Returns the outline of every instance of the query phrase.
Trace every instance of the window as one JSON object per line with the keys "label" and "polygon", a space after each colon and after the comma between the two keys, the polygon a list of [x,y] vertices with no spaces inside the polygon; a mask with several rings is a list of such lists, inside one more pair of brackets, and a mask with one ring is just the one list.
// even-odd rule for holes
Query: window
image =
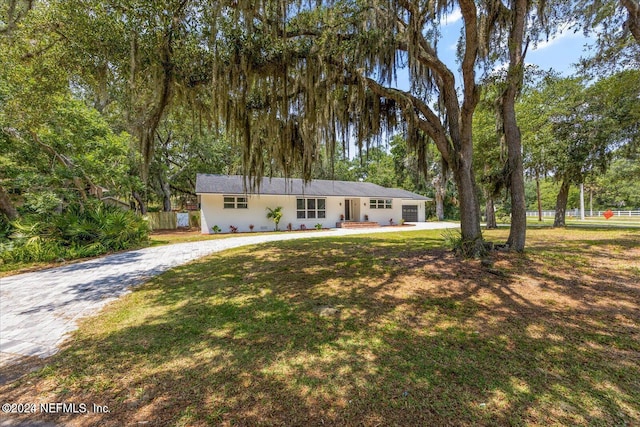
{"label": "window", "polygon": [[224,196],[224,209],[247,209],[248,205],[247,201],[247,197],[241,196],[238,197],[234,196]]}
{"label": "window", "polygon": [[373,209],[391,209],[392,207],[392,200],[390,199],[370,199],[370,208]]}
{"label": "window", "polygon": [[326,199],[320,199],[310,198],[306,199],[299,198],[297,201],[297,219],[322,219],[326,218]]}

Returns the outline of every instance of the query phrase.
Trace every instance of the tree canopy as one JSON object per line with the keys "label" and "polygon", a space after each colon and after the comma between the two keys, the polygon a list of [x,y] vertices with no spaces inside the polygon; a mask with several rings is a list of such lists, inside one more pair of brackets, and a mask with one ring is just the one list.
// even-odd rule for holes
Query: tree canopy
{"label": "tree canopy", "polygon": [[[135,201],[143,212],[150,200],[168,210],[175,195],[192,196],[194,173],[204,168],[209,173],[244,173],[249,186],[258,186],[261,176],[296,174],[304,178],[341,176],[433,192],[441,212],[449,175],[455,183],[463,243],[472,254],[483,250],[476,172],[480,178],[503,183],[511,196],[512,227],[508,242],[516,251],[524,248],[525,228],[524,168],[559,177],[563,155],[547,136],[585,148],[591,158],[600,158],[596,146],[637,152],[637,110],[627,88],[637,84],[637,75],[627,68],[615,82],[598,82],[579,94],[580,100],[562,104],[562,114],[517,112],[526,74],[525,59],[528,48],[573,20],[568,12],[581,2],[484,1],[429,2],[400,0],[302,2],[281,0],[245,1],[172,0],[162,3],[135,0],[12,0],[0,6],[0,60],[9,66],[0,70],[0,119],[3,169],[0,173],[0,206],[8,219],[19,214],[15,201],[36,188],[47,188],[59,198],[83,197],[102,188]],[[597,24],[625,43],[624,50],[632,56],[637,1],[618,4],[598,1],[578,24],[587,29]],[[456,65],[445,63],[440,51],[443,20],[457,12],[463,17]],[[482,103],[479,77],[502,64],[503,71]],[[353,147],[358,147],[357,164],[339,160]],[[529,111],[551,107],[541,94]],[[393,135],[401,135],[391,142],[391,154],[380,146]],[[408,87],[399,88],[398,79],[407,74]],[[624,21],[626,26],[618,33],[614,24]],[[569,155],[567,163],[576,163],[579,156]],[[623,69],[634,62],[619,62]],[[527,140],[538,132],[538,141]]]}

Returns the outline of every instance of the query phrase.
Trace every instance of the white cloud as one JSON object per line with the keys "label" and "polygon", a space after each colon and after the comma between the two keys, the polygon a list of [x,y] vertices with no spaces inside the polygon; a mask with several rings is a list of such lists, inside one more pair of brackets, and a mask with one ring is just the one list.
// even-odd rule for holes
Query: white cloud
{"label": "white cloud", "polygon": [[462,19],[462,15],[460,10],[461,9],[457,8],[456,9],[451,12],[451,13],[446,15],[443,19],[443,24],[446,25],[454,24]]}
{"label": "white cloud", "polygon": [[502,71],[504,71],[508,70],[509,64],[508,62],[504,62],[500,64],[498,64],[496,65],[489,74],[491,75],[494,74],[498,74]]}
{"label": "white cloud", "polygon": [[582,34],[580,32],[576,32],[572,29],[572,24],[568,23],[560,27],[558,32],[549,39],[539,42],[531,51],[539,51],[547,48],[557,43],[562,40],[573,38],[581,38]]}

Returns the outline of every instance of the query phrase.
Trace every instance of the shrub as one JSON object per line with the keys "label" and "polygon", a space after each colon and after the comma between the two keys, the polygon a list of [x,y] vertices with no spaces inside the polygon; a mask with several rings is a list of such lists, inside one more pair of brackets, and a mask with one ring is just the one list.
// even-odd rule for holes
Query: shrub
{"label": "shrub", "polygon": [[316,225],[315,223],[315,229],[318,230],[322,230],[323,227],[321,223],[317,223]]}
{"label": "shrub", "polygon": [[190,222],[191,227],[198,228],[200,228],[200,214],[195,214],[195,213],[190,216],[191,221]]}
{"label": "shrub", "polygon": [[[455,254],[459,256],[468,257],[472,256],[476,241],[465,241],[462,237],[460,230],[446,229],[442,232],[443,241],[445,246],[452,250]],[[480,255],[483,255],[486,248],[485,248]]]}
{"label": "shrub", "polygon": [[275,231],[278,231],[278,225],[283,215],[282,209],[284,209],[280,206],[279,206],[275,208],[266,208],[268,212],[267,214],[267,218],[272,220],[274,222],[275,226]]}
{"label": "shrub", "polygon": [[231,225],[229,226],[231,233],[237,233],[238,231],[238,227],[234,226],[235,225]]}
{"label": "shrub", "polygon": [[253,231],[255,226],[253,225],[255,224],[250,224],[249,227],[250,231]]}
{"label": "shrub", "polygon": [[60,214],[36,214],[26,215],[11,223],[11,232],[0,253],[0,258],[6,263],[29,262],[44,262],[95,256],[109,252],[123,250],[142,246],[148,242],[149,227],[146,221],[131,211],[125,211],[113,206],[108,206],[97,200],[91,200],[82,205],[71,205]]}
{"label": "shrub", "polygon": [[222,231],[220,227],[218,225],[214,225],[211,229],[211,231],[215,234],[217,234],[221,232]]}

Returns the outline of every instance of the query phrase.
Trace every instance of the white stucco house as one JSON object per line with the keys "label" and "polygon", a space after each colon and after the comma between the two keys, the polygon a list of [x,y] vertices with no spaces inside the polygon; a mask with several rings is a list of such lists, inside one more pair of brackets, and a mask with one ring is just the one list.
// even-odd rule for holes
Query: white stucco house
{"label": "white stucco house", "polygon": [[205,234],[211,234],[213,227],[217,225],[222,232],[229,232],[232,226],[241,232],[250,231],[250,225],[254,225],[253,231],[265,231],[274,229],[274,223],[266,217],[268,208],[282,207],[283,216],[280,222],[280,229],[286,229],[289,223],[295,231],[301,228],[313,229],[316,224],[322,224],[322,228],[332,228],[343,222],[376,222],[381,225],[389,225],[391,220],[395,225],[402,219],[408,222],[425,221],[425,201],[432,200],[424,196],[400,189],[385,188],[371,183],[323,180],[314,180],[305,184],[302,179],[272,178],[264,178],[258,191],[253,192],[246,188],[243,176],[198,174],[196,181],[196,193],[200,199],[201,222],[201,231]]}

